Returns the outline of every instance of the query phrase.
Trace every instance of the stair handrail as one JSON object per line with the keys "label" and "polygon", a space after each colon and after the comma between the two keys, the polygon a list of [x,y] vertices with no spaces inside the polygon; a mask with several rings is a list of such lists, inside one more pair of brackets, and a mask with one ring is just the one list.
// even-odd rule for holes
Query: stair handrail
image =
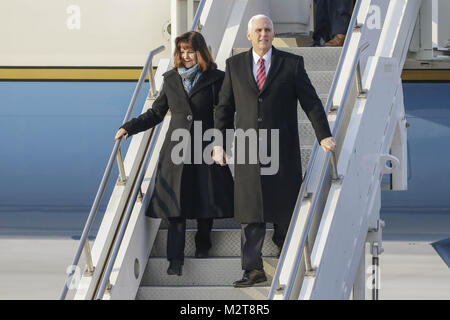
{"label": "stair handrail", "polygon": [[127,206],[118,234],[114,242],[112,252],[108,260],[108,263],[98,291],[96,299],[102,299],[103,296],[106,290],[110,290],[111,287],[109,279],[121,245],[129,221],[141,187],[148,165],[153,154],[162,125],[159,124],[153,128],[152,136],[150,138],[150,144],[147,151],[142,165],[139,171],[136,182],[133,188],[132,194]]}
{"label": "stair handrail", "polygon": [[[306,223],[302,236],[301,243],[297,250],[294,266],[291,270],[287,286],[285,292],[285,297],[290,297],[291,292],[294,284],[294,276],[300,265],[302,257],[305,259],[305,264],[306,270],[305,274],[310,275],[314,275],[315,271],[312,267],[310,258],[311,254],[308,247],[308,236],[314,214],[318,203],[319,193],[325,181],[327,169],[331,161],[333,169],[332,174],[332,181],[342,181],[342,177],[338,176],[336,155],[334,151],[330,152],[327,152],[321,170],[319,178],[319,182],[313,195],[312,204],[308,211]],[[346,85],[341,105],[338,112],[334,128],[331,136],[336,137],[337,133],[339,129],[344,107],[347,101],[354,76],[361,79],[360,68],[359,69],[361,52],[369,45],[367,44],[358,49],[355,59],[352,65],[352,71],[349,80]],[[357,93],[361,96],[365,93],[361,91]],[[357,80],[358,83],[361,80]]]}
{"label": "stair handrail", "polygon": [[[92,276],[95,268],[93,264],[90,246],[88,240],[88,236],[90,232],[102,198],[111,174],[115,158],[117,159],[119,170],[119,183],[125,184],[126,178],[120,146],[122,139],[119,139],[114,145],[101,181],[88,217],[86,222],[80,239],[80,243],[78,247],[73,261],[72,266],[77,266],[79,262],[82,253],[84,250],[86,256],[87,268],[84,275]],[[154,75],[152,65],[153,56],[165,50],[165,46],[162,45],[151,51],[143,68],[136,86],[125,116],[122,123],[123,124],[129,120],[133,112],[139,95],[142,89],[147,73],[149,74],[149,81],[150,87],[149,96],[154,98],[157,94],[154,83]],[[59,300],[64,300],[69,289],[69,283],[71,283],[73,275],[75,274],[76,269],[72,268],[71,272],[68,275],[61,295]]]}
{"label": "stair handrail", "polygon": [[191,31],[201,30],[202,28],[202,27],[199,22],[200,22],[200,17],[203,11],[204,7],[206,3],[206,0],[201,0],[197,8],[196,13],[194,17],[193,22],[191,29]]}
{"label": "stair handrail", "polygon": [[[112,252],[108,260],[108,263],[102,280],[98,291],[96,299],[102,299],[106,290],[110,290],[111,286],[109,280],[115,262],[130,218],[143,180],[150,160],[157,141],[162,124],[160,123],[153,128],[153,135],[145,157],[137,177],[137,181],[133,189],[131,198],[127,206],[126,212],[120,226],[119,234],[114,241]],[[201,27],[199,23],[201,14],[205,6],[206,0],[202,0],[199,4],[192,24],[191,31],[199,30]]]}
{"label": "stair handrail", "polygon": [[[301,186],[291,221],[280,256],[268,296],[268,299],[273,299],[276,291],[280,290],[279,280],[282,267],[285,262],[287,254],[287,250],[292,239],[295,225],[298,220],[302,201],[304,199],[306,192],[312,173],[311,173],[313,165],[317,156],[319,145],[317,141],[315,141],[306,172],[304,180]],[[355,28],[362,28],[357,22],[358,13],[361,6],[362,0],[358,0],[355,4],[351,19],[350,21],[340,57],[325,108],[326,115],[330,112],[339,79],[342,73],[345,58],[350,46],[350,41]],[[302,233],[302,243],[301,247],[305,249],[303,238],[308,235],[310,222],[308,223],[307,232]],[[349,82],[351,84],[352,76],[347,80],[346,87],[349,87]],[[324,164],[329,162],[329,152],[327,155]],[[308,213],[307,219],[311,222],[312,218]],[[306,265],[308,265],[309,254],[305,261]],[[363,50],[358,50],[358,58],[362,51]],[[359,63],[357,63],[358,67],[357,67],[360,71]],[[335,156],[333,152],[333,158],[335,162]],[[360,81],[358,80],[358,90]],[[347,91],[344,96],[347,97]],[[355,61],[359,62],[359,58]],[[333,175],[337,175],[336,171]],[[363,49],[367,48],[366,45]],[[285,294],[284,296],[290,296]]]}
{"label": "stair handrail", "polygon": [[[285,291],[284,296],[289,298],[294,284],[294,276],[300,265],[302,257],[304,257],[306,270],[305,274],[314,275],[315,270],[312,268],[310,258],[310,253],[308,249],[308,236],[314,214],[318,201],[318,195],[325,181],[327,170],[331,161],[333,170],[332,173],[332,181],[339,181],[343,178],[338,175],[337,168],[337,163],[335,151],[327,152],[322,164],[322,167],[320,171],[319,180],[315,190],[312,194],[312,204],[308,211],[304,229],[303,230],[300,245],[297,250],[294,266],[291,270],[287,286],[283,290]],[[356,75],[357,79],[357,90],[360,97],[363,97],[365,93],[361,84],[360,58],[361,54],[369,45],[368,42],[359,48],[358,48],[349,78],[344,90],[344,95],[336,117],[335,125],[332,132],[332,136],[335,138],[339,129],[343,111],[345,105],[347,101],[354,76]],[[276,288],[273,290],[280,290],[279,281],[279,274],[274,273],[277,277]],[[295,208],[295,213],[298,214],[301,206],[301,200]],[[272,288],[275,282],[273,282],[269,294],[269,298],[273,298]],[[281,266],[280,262],[277,267]],[[300,192],[300,196],[302,196],[302,192]]]}

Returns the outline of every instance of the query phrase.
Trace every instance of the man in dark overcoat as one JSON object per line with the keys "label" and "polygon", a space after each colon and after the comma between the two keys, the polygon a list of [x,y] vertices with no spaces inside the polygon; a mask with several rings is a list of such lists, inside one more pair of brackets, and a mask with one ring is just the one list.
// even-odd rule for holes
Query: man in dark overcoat
{"label": "man in dark overcoat", "polygon": [[[271,45],[274,37],[273,23],[267,16],[258,15],[251,18],[248,25],[247,36],[253,47],[248,51],[229,58],[226,62],[226,73],[219,97],[219,102],[215,109],[215,126],[225,137],[227,129],[236,129],[236,136],[238,131],[245,132],[256,131],[257,138],[257,146],[252,146],[251,139],[239,139],[247,142],[244,149],[246,162],[235,161],[235,219],[242,224],[241,245],[242,268],[244,272],[243,278],[233,283],[234,287],[247,287],[266,280],[261,254],[266,228],[266,222],[274,222],[274,235],[272,239],[281,251],[302,181],[302,175],[298,129],[297,106],[298,101],[311,122],[317,137],[325,151],[334,149],[335,145],[322,104],[306,73],[302,57],[278,50]],[[271,154],[272,159],[279,158],[279,167],[276,173],[264,174],[264,166],[260,160],[260,149],[262,141],[261,129],[267,130],[269,138],[275,129],[279,138],[276,149],[273,140],[269,139],[267,155],[278,149],[278,154]],[[227,160],[225,152],[221,146],[215,146],[213,158],[221,165],[225,165]],[[239,160],[241,150],[236,138],[234,159]],[[255,149],[258,154],[252,157],[259,159],[255,164],[250,159]]]}

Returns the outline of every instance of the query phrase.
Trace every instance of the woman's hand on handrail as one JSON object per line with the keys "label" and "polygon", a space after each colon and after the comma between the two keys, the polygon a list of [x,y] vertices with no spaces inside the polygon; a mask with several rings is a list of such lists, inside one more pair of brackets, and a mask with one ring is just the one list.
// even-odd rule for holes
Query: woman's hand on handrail
{"label": "woman's hand on handrail", "polygon": [[125,136],[125,139],[127,139],[129,135],[127,131],[125,129],[121,128],[117,131],[117,132],[114,138],[114,142],[115,141],[119,140],[122,136]]}

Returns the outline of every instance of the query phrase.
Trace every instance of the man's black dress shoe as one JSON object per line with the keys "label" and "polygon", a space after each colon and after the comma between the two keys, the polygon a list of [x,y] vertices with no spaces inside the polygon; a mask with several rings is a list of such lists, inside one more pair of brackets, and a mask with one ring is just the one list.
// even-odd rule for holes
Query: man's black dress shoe
{"label": "man's black dress shoe", "polygon": [[267,281],[267,279],[264,270],[252,270],[250,271],[245,271],[242,279],[234,282],[233,286],[237,288],[246,287],[250,287],[254,285],[255,284]]}
{"label": "man's black dress shoe", "polygon": [[198,258],[208,258],[209,256],[208,250],[202,250],[196,249],[195,253],[195,257]]}
{"label": "man's black dress shoe", "polygon": [[183,261],[174,259],[170,261],[169,266],[167,270],[167,274],[170,275],[176,275],[181,276],[182,274],[182,269]]}

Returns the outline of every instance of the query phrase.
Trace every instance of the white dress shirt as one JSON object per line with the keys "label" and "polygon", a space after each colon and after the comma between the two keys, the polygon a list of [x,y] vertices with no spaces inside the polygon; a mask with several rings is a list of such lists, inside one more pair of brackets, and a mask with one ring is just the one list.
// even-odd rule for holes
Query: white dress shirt
{"label": "white dress shirt", "polygon": [[[261,58],[252,48],[253,58],[253,73],[255,80],[256,82],[257,80],[257,71],[259,67],[259,59]],[[272,49],[271,47],[267,53],[262,57],[264,59],[266,79],[271,63]]]}

